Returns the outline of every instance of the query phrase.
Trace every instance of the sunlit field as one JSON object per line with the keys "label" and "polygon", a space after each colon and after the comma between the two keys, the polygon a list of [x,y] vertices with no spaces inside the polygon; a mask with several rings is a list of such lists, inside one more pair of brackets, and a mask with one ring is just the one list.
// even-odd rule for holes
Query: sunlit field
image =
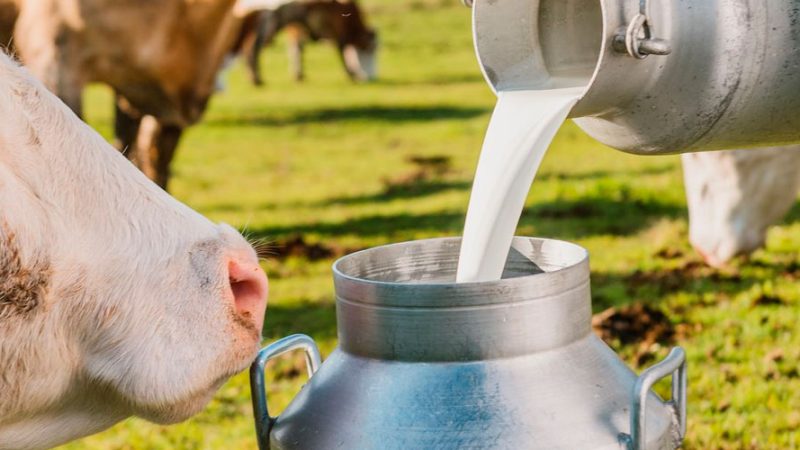
{"label": "sunlit field", "polygon": [[[332,46],[321,44],[307,46],[307,79],[302,85],[291,81],[282,41],[264,52],[266,87],[251,86],[240,63],[228,76],[228,90],[215,96],[202,123],[188,130],[174,165],[173,195],[214,220],[227,222],[261,243],[271,287],[263,342],[300,332],[314,336],[326,356],[337,345],[331,264],[338,256],[360,248],[414,239],[457,235],[461,231],[477,155],[495,98],[482,79],[472,51],[469,11],[456,0],[371,0],[364,3],[371,22],[381,31],[380,81],[363,86],[349,83]],[[687,244],[687,219],[679,157],[634,157],[601,146],[569,122],[560,131],[531,190],[518,234],[572,240],[590,249],[595,313],[607,311],[606,329],[619,325],[630,330],[602,334],[637,372],[666,355],[671,345],[682,344],[689,356],[689,425],[685,449],[794,448],[800,446],[800,222],[800,208],[795,208],[785,222],[769,231],[768,248],[719,271],[705,268]],[[128,420],[105,432],[64,447],[72,449],[255,449],[247,374],[241,374],[225,385],[205,411],[186,423],[160,427],[138,419]],[[269,370],[269,399],[275,412],[284,407],[306,379],[300,356],[283,360]],[[107,89],[95,86],[86,93],[88,122],[110,138],[112,101]]]}

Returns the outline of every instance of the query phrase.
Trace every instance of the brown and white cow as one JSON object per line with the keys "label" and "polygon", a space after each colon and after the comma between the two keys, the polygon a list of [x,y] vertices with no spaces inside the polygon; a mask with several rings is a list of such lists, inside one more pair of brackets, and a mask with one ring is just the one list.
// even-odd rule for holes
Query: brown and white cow
{"label": "brown and white cow", "polygon": [[781,219],[795,203],[800,185],[800,146],[737,150],[682,155],[686,193],[689,210],[691,243],[711,266],[721,266],[737,255],[750,253],[764,245],[768,227]]}
{"label": "brown and white cow", "polygon": [[317,41],[322,40],[332,42],[338,50],[346,72],[353,81],[367,81],[375,79],[377,75],[376,55],[378,46],[377,32],[366,24],[365,15],[354,1],[328,0],[304,0],[298,1],[276,0],[243,0],[240,4],[240,8],[254,9],[259,7],[266,8],[243,14],[244,20],[242,28],[233,48],[233,53],[243,55],[247,63],[253,84],[260,85],[264,83],[260,67],[260,55],[263,46],[269,44],[281,30],[287,30],[287,46],[293,77],[298,81],[304,80],[303,48],[307,40]]}
{"label": "brown and white cow", "polygon": [[183,129],[199,120],[214,90],[215,76],[239,31],[241,21],[233,13],[235,0],[17,0],[21,5],[14,35],[18,53],[27,66],[80,116],[82,88],[89,82],[100,82],[112,86],[118,97],[116,132],[119,146],[134,163],[161,186],[166,188],[170,174],[170,164]]}
{"label": "brown and white cow", "polygon": [[258,348],[266,301],[267,280],[250,245],[229,226],[213,224],[156,186],[29,74],[0,51],[0,307],[0,449],[49,447],[102,430],[132,414],[161,424],[180,421],[199,411],[227,378],[249,366]]}

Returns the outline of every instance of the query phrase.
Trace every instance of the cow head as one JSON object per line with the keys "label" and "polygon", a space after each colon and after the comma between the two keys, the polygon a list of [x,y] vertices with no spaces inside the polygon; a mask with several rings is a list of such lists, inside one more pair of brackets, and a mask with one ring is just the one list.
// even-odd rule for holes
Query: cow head
{"label": "cow head", "polygon": [[342,48],[342,54],[347,71],[351,78],[358,81],[370,81],[377,78],[377,53],[379,44],[377,31],[367,26],[360,8],[356,3],[348,1],[333,2],[340,10],[339,14],[344,22],[343,26],[344,44]]}
{"label": "cow head", "polygon": [[722,266],[736,255],[749,253],[764,245],[767,228],[784,216],[794,203],[800,183],[800,147],[779,147],[766,149],[740,150],[686,154],[682,157],[690,223],[690,242],[711,266]]}
{"label": "cow head", "polygon": [[358,81],[371,81],[377,79],[377,55],[378,43],[377,32],[373,30],[366,30],[365,34],[358,42],[345,45],[343,49],[343,55],[346,67],[348,72],[352,78]]}
{"label": "cow head", "polygon": [[157,187],[31,76],[0,53],[0,192],[0,425],[0,447],[47,447],[103,429],[132,414],[160,423],[178,422],[199,411],[225,379],[249,366],[259,345],[268,282],[250,245],[229,226],[213,224]]}

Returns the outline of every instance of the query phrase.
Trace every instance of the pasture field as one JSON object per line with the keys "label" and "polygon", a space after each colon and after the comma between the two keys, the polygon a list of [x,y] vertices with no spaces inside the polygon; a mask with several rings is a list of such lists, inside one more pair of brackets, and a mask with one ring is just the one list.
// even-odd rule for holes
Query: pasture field
{"label": "pasture field", "polygon": [[[215,96],[202,123],[186,133],[174,166],[173,194],[214,221],[225,221],[263,242],[271,288],[264,335],[265,343],[298,331],[312,335],[326,355],[337,345],[330,263],[341,254],[360,248],[413,239],[460,234],[478,153],[494,99],[481,77],[472,52],[469,11],[456,0],[364,0],[371,22],[381,30],[380,82],[356,86],[346,79],[333,48],[327,45],[307,46],[307,81],[301,85],[290,81],[282,43],[265,50],[265,88],[250,87],[240,63],[229,76],[229,90]],[[718,271],[705,268],[687,244],[687,219],[679,157],[634,157],[604,147],[568,122],[556,138],[530,194],[518,234],[553,237],[574,241],[590,249],[595,313],[605,312],[606,341],[637,371],[665,356],[671,344],[684,345],[689,357],[689,426],[685,449],[771,449],[800,447],[800,209],[796,207],[784,223],[770,230],[767,249]],[[207,409],[191,421],[171,426],[156,426],[135,418],[102,433],[63,447],[69,449],[255,449],[247,376],[242,373],[224,386]],[[279,361],[270,370],[270,401],[276,411],[285,406],[306,379],[300,356]],[[87,92],[88,121],[108,138],[111,128],[111,95],[105,88],[94,87]]]}

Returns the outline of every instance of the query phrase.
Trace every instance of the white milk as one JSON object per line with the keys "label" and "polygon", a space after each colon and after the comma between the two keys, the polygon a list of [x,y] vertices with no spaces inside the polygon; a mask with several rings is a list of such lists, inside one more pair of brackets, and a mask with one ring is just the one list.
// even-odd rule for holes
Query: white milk
{"label": "white milk", "polygon": [[542,159],[551,141],[585,88],[584,87],[533,91],[501,91],[485,137],[472,190],[463,236],[457,274],[457,282],[487,281],[500,279],[516,228],[528,193]]}

